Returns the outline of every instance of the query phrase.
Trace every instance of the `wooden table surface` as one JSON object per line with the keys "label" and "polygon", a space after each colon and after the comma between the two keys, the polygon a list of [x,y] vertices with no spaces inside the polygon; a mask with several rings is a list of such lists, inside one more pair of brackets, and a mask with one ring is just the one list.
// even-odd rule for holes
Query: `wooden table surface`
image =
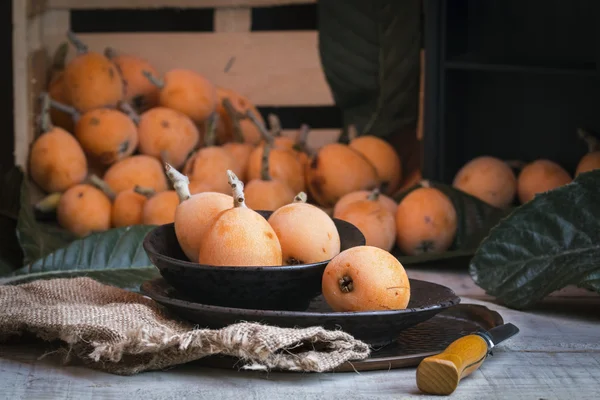
{"label": "wooden table surface", "polygon": [[[421,394],[416,386],[414,368],[366,372],[309,374],[295,373],[269,373],[253,371],[233,371],[200,367],[192,363],[160,372],[148,372],[129,377],[117,376],[80,367],[62,365],[52,357],[39,358],[45,351],[44,343],[37,345],[0,346],[0,399],[145,399],[267,399],[377,399],[440,398]],[[408,268],[409,276],[441,283],[454,289],[464,303],[482,304],[500,313],[506,322],[512,322],[520,328],[519,334],[495,348],[492,357],[488,358],[480,369],[462,381],[457,390],[450,397],[454,399],[559,399],[578,400],[600,398],[600,296],[587,292],[568,289],[553,294],[533,310],[526,312],[511,310],[497,304],[475,285],[465,271],[453,270]]]}

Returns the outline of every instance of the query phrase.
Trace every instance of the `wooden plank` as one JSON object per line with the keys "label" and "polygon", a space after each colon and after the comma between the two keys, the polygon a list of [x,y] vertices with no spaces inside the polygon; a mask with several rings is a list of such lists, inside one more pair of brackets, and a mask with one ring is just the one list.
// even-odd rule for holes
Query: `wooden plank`
{"label": "wooden plank", "polygon": [[15,164],[26,169],[28,148],[32,135],[29,122],[30,109],[29,100],[29,70],[28,31],[27,10],[28,4],[24,1],[13,1],[12,8],[13,38],[13,53],[12,57],[13,65],[13,88],[14,128],[15,132],[14,147]]}
{"label": "wooden plank", "polygon": [[115,9],[124,8],[128,9],[145,8],[160,8],[164,7],[175,8],[196,8],[229,7],[264,7],[288,5],[301,4],[313,4],[318,0],[130,0],[126,1],[118,0],[47,0],[48,8],[55,9]]}
{"label": "wooden plank", "polygon": [[[265,106],[281,106],[334,105],[333,97],[323,73],[318,52],[318,40],[316,31],[306,32],[195,33],[123,33],[79,34],[80,38],[89,45],[91,50],[102,51],[107,46],[114,46],[120,51],[137,55],[147,59],[162,73],[172,68],[190,68],[202,73],[216,84],[234,89],[245,95],[255,104]],[[229,70],[225,73],[224,68],[232,57],[236,59]],[[51,54],[55,50],[48,46]]]}
{"label": "wooden plank", "polygon": [[214,17],[214,32],[249,32],[251,28],[251,9],[247,7],[239,8],[229,7],[227,8],[219,8],[215,10]]}
{"label": "wooden plank", "polygon": [[[35,16],[43,13],[47,8],[48,0],[26,0],[26,14],[29,19]],[[17,2],[22,2],[25,0],[12,0],[13,4]]]}
{"label": "wooden plank", "polygon": [[[163,371],[141,373],[133,376],[116,376],[78,366],[62,366],[58,357],[50,355],[41,360],[37,358],[48,350],[39,346],[1,346],[0,351],[3,355],[0,359],[0,384],[6,399],[99,399],[114,400],[126,398],[138,399],[205,398],[232,399],[246,398],[251,399],[296,399],[311,400],[331,398],[338,399],[388,399],[422,397],[416,385],[414,368],[410,368],[354,373],[317,373],[313,374],[226,370],[200,367],[192,363]],[[600,352],[517,352],[508,350],[503,345],[496,348],[493,356],[488,358],[480,368],[463,380],[452,396],[452,400],[509,399],[560,399],[595,400],[600,382]]]}

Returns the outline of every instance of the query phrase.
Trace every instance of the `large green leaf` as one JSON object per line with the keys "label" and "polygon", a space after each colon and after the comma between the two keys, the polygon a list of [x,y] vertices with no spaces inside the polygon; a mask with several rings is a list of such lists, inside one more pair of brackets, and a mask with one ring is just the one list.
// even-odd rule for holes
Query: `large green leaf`
{"label": "large green leaf", "polygon": [[319,0],[318,5],[320,57],[325,76],[333,95],[336,105],[342,109],[344,126],[354,124],[360,134],[367,133],[382,137],[391,135],[415,126],[418,116],[419,71],[421,40],[421,1],[417,0],[345,0]]}
{"label": "large green leaf", "polygon": [[101,270],[111,274],[114,269],[124,269],[144,267],[148,267],[152,265],[142,245],[144,238],[148,232],[156,227],[151,225],[137,225],[128,227],[118,228],[99,233],[94,233],[82,239],[76,240],[67,246],[57,250],[16,271],[12,275],[19,275],[43,272],[62,271],[80,271]]}
{"label": "large green leaf", "polygon": [[404,265],[411,265],[429,263],[436,261],[456,259],[467,259],[473,256],[482,240],[487,235],[491,228],[510,213],[511,209],[499,209],[484,202],[475,197],[449,185],[431,181],[423,181],[418,184],[393,196],[398,203],[409,193],[418,188],[425,186],[436,188],[446,195],[452,202],[457,212],[457,231],[455,239],[448,251],[441,253],[429,253],[413,256],[407,256],[401,253],[397,247],[391,251]]}
{"label": "large green leaf", "polygon": [[30,187],[31,183],[27,179],[23,179],[21,186],[20,207],[17,226],[17,235],[19,242],[24,254],[24,263],[29,263],[71,243],[76,237],[67,231],[51,224],[47,223],[42,223],[36,220],[33,205],[31,204]]}
{"label": "large green leaf", "polygon": [[474,282],[511,308],[523,309],[531,306],[552,292],[573,284],[600,291],[600,227],[600,170],[582,174],[569,184],[539,195],[529,202],[521,206],[491,230],[489,236],[484,239],[468,267]]}
{"label": "large green leaf", "polygon": [[42,279],[54,279],[69,278],[85,276],[94,279],[101,283],[136,292],[138,291],[141,284],[147,280],[153,279],[159,276],[158,270],[154,267],[135,267],[124,269],[104,269],[100,270],[86,269],[67,271],[57,271],[33,273],[26,275],[19,275],[6,278],[0,280],[0,284],[9,284],[13,285],[26,283]]}
{"label": "large green leaf", "polygon": [[20,206],[20,189],[23,178],[23,174],[20,168],[15,167],[3,173],[0,182],[2,189],[0,196],[0,243],[3,243],[0,247],[0,276],[7,274],[22,265],[23,255],[16,233],[16,229]]}

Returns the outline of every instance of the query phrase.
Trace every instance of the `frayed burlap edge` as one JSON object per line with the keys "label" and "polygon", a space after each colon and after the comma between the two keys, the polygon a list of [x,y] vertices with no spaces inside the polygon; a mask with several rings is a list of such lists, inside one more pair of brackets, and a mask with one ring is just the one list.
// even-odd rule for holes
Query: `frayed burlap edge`
{"label": "frayed burlap edge", "polygon": [[[241,369],[264,370],[280,370],[310,372],[324,372],[332,370],[345,362],[366,359],[370,353],[369,345],[344,332],[326,330],[321,327],[297,328],[283,328],[251,322],[242,322],[219,329],[198,329],[171,316],[163,307],[141,295],[110,286],[104,285],[89,278],[67,278],[48,281],[37,281],[8,288],[0,285],[0,331],[4,337],[27,333],[31,333],[46,341],[60,340],[64,344],[58,352],[64,356],[63,362],[68,363],[75,357],[89,367],[120,375],[132,375],[144,371],[165,369],[214,355],[232,356],[240,360]],[[115,322],[94,323],[93,317],[87,322],[88,311],[76,323],[57,325],[52,321],[61,319],[61,313],[68,313],[77,307],[78,311],[92,309],[90,313],[109,312],[127,316],[136,328],[125,329]],[[49,312],[35,312],[35,306],[51,308]],[[71,295],[54,296],[53,290]]]}

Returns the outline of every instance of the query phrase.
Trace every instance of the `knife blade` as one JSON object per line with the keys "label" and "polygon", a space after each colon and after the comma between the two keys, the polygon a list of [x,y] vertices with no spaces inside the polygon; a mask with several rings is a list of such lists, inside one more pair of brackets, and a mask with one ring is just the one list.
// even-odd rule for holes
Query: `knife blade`
{"label": "knife blade", "polygon": [[424,358],[420,363],[416,372],[417,387],[424,393],[439,395],[449,395],[455,391],[461,379],[469,375],[480,367],[495,346],[517,334],[520,330],[511,323],[506,323],[488,330],[481,329],[454,341],[442,353]]}

